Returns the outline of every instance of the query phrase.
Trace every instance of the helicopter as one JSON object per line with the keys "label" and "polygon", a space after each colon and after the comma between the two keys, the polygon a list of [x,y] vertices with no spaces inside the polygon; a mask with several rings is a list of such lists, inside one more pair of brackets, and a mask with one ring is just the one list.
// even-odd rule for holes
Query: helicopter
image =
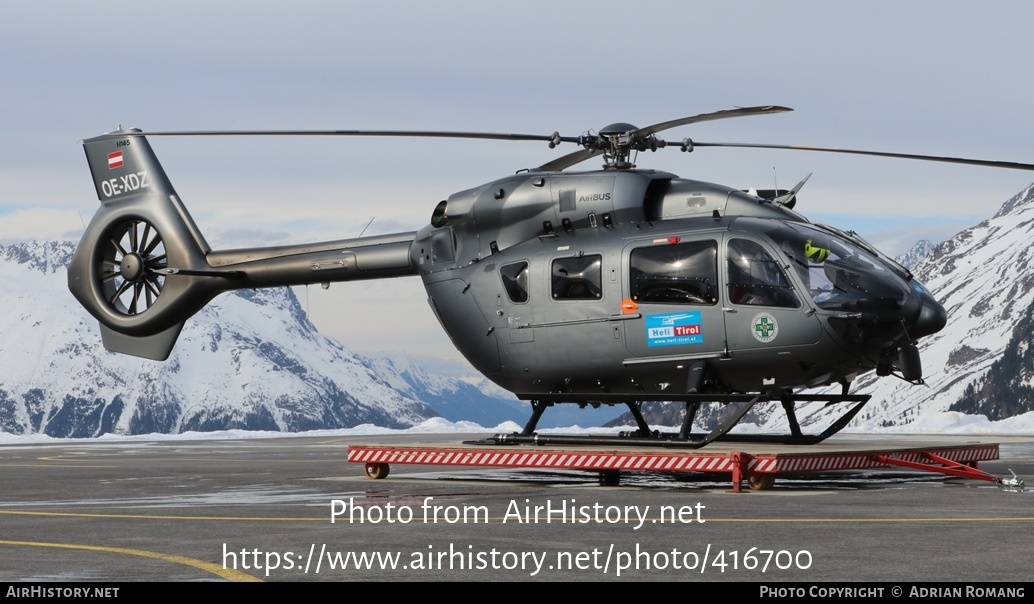
{"label": "helicopter", "polygon": [[[595,443],[697,448],[731,438],[817,444],[845,427],[871,397],[849,392],[857,375],[869,371],[922,385],[922,364],[916,342],[946,326],[947,311],[910,272],[852,232],[813,223],[793,209],[806,177],[792,189],[743,190],[637,167],[638,153],[668,148],[738,147],[820,151],[1034,170],[1031,164],[872,151],[766,144],[697,142],[689,138],[669,141],[656,136],[664,130],[705,121],[788,112],[790,108],[772,105],[729,109],[639,127],[621,122],[575,136],[439,131],[369,130],[144,131],[124,128],[82,141],[101,206],[86,229],[68,268],[69,290],[99,323],[103,344],[112,351],[160,361],[168,358],[186,321],[219,294],[230,290],[417,276],[423,281],[433,313],[460,353],[487,378],[531,404],[531,416],[521,432],[494,435],[486,441],[501,444]],[[572,144],[580,148],[538,166],[451,195],[434,206],[428,223],[417,231],[287,246],[211,250],[149,145],[149,136],[230,136],[336,136],[464,138]],[[637,428],[614,436],[541,435],[535,429],[545,409],[561,402],[584,406],[626,404]],[[736,436],[728,433],[757,403],[780,402],[786,416],[789,434]],[[796,415],[798,403],[847,404],[847,410],[822,432],[805,434]],[[686,412],[678,433],[653,431],[641,412],[646,401],[684,403]],[[694,420],[703,402],[737,405],[709,434],[693,434]],[[568,169],[594,157],[603,159],[602,168],[581,172]]]}

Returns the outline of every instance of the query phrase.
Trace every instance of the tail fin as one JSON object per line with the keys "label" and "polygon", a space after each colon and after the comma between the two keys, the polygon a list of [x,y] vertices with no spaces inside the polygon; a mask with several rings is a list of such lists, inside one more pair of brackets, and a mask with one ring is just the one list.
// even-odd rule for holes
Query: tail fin
{"label": "tail fin", "polygon": [[84,147],[101,207],[91,221],[70,263],[68,275],[70,291],[100,323],[105,346],[111,350],[158,360],[167,358],[186,318],[201,309],[219,290],[200,281],[167,279],[170,268],[202,270],[209,268],[204,256],[211,250],[182,204],[146,139],[133,130],[120,130],[84,141]]}

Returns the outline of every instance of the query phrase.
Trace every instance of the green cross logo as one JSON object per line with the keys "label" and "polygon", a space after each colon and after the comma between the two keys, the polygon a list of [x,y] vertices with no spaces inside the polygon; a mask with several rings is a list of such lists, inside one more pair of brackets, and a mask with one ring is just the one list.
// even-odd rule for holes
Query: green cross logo
{"label": "green cross logo", "polygon": [[778,334],[778,324],[774,316],[768,313],[760,313],[753,318],[752,323],[752,334],[759,342],[766,343],[770,342],[776,338]]}

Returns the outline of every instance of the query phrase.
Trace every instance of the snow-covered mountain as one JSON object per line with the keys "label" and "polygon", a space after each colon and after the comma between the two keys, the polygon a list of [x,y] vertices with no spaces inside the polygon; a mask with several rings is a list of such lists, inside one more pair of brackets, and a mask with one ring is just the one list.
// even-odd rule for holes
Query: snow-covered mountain
{"label": "snow-covered mountain", "polygon": [[188,322],[169,361],[159,363],[110,353],[101,346],[97,324],[67,292],[65,266],[74,249],[73,243],[27,243],[0,248],[0,329],[5,338],[0,347],[0,430],[14,434],[37,433],[66,437],[86,437],[104,434],[173,433],[237,428],[285,431],[347,427],[368,423],[386,427],[406,427],[437,415],[428,405],[392,387],[398,376],[381,374],[368,359],[354,354],[337,342],[318,333],[306,317],[293,293],[288,288],[249,290],[223,295]]}
{"label": "snow-covered mountain", "polygon": [[[482,426],[496,426],[508,420],[524,426],[531,413],[531,406],[476,372],[473,368],[462,362],[414,357],[399,353],[373,360],[373,367],[382,374],[398,376],[389,384],[410,397],[425,402],[444,418],[453,421],[471,421]],[[541,429],[577,426],[589,427],[598,426],[622,414],[625,406],[606,406],[582,409],[573,404],[558,404],[545,411],[538,425]]]}
{"label": "snow-covered mountain", "polygon": [[1034,308],[1028,308],[1013,329],[1012,337],[999,358],[993,363],[988,371],[968,385],[962,397],[951,406],[950,410],[972,415],[981,415],[995,421],[1025,413],[1034,407],[1034,349],[1030,345],[1034,332]]}
{"label": "snow-covered mountain", "polygon": [[916,266],[928,256],[936,249],[936,244],[926,239],[922,239],[915,243],[906,253],[894,258],[898,263],[910,270],[914,270]]}
{"label": "snow-covered mountain", "polygon": [[465,376],[457,378],[440,371],[431,371],[413,359],[402,355],[371,359],[371,367],[381,375],[390,376],[388,383],[393,388],[416,400],[423,401],[433,408],[436,413],[451,421],[471,421],[483,426],[495,426],[507,421],[523,422],[530,414],[530,405],[495,387],[494,396],[485,391],[492,392],[487,385],[492,383],[486,380],[478,381]]}

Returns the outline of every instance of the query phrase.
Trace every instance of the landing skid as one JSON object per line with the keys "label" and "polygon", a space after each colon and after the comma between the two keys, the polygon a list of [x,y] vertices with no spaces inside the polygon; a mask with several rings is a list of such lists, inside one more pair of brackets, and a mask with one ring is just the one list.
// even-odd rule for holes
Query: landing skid
{"label": "landing skid", "polygon": [[[497,435],[468,444],[528,445],[593,445],[642,446],[683,449],[699,449],[717,440],[732,442],[754,442],[809,445],[821,442],[843,429],[870,399],[871,395],[776,395],[759,394],[755,395],[685,395],[678,400],[686,403],[686,415],[679,433],[668,433],[651,430],[641,411],[643,400],[634,401],[594,399],[593,403],[606,402],[626,404],[637,424],[637,430],[613,436],[585,435],[538,434],[534,431],[546,408],[560,401],[550,398],[541,398],[531,401],[533,413],[522,432]],[[728,434],[757,403],[781,401],[791,431],[788,435],[769,434],[732,435]],[[839,403],[855,403],[851,408],[819,434],[803,434],[796,416],[795,404],[799,402],[826,402],[827,406]],[[717,402],[740,405],[736,411],[708,434],[693,434],[691,429],[701,402]]]}

